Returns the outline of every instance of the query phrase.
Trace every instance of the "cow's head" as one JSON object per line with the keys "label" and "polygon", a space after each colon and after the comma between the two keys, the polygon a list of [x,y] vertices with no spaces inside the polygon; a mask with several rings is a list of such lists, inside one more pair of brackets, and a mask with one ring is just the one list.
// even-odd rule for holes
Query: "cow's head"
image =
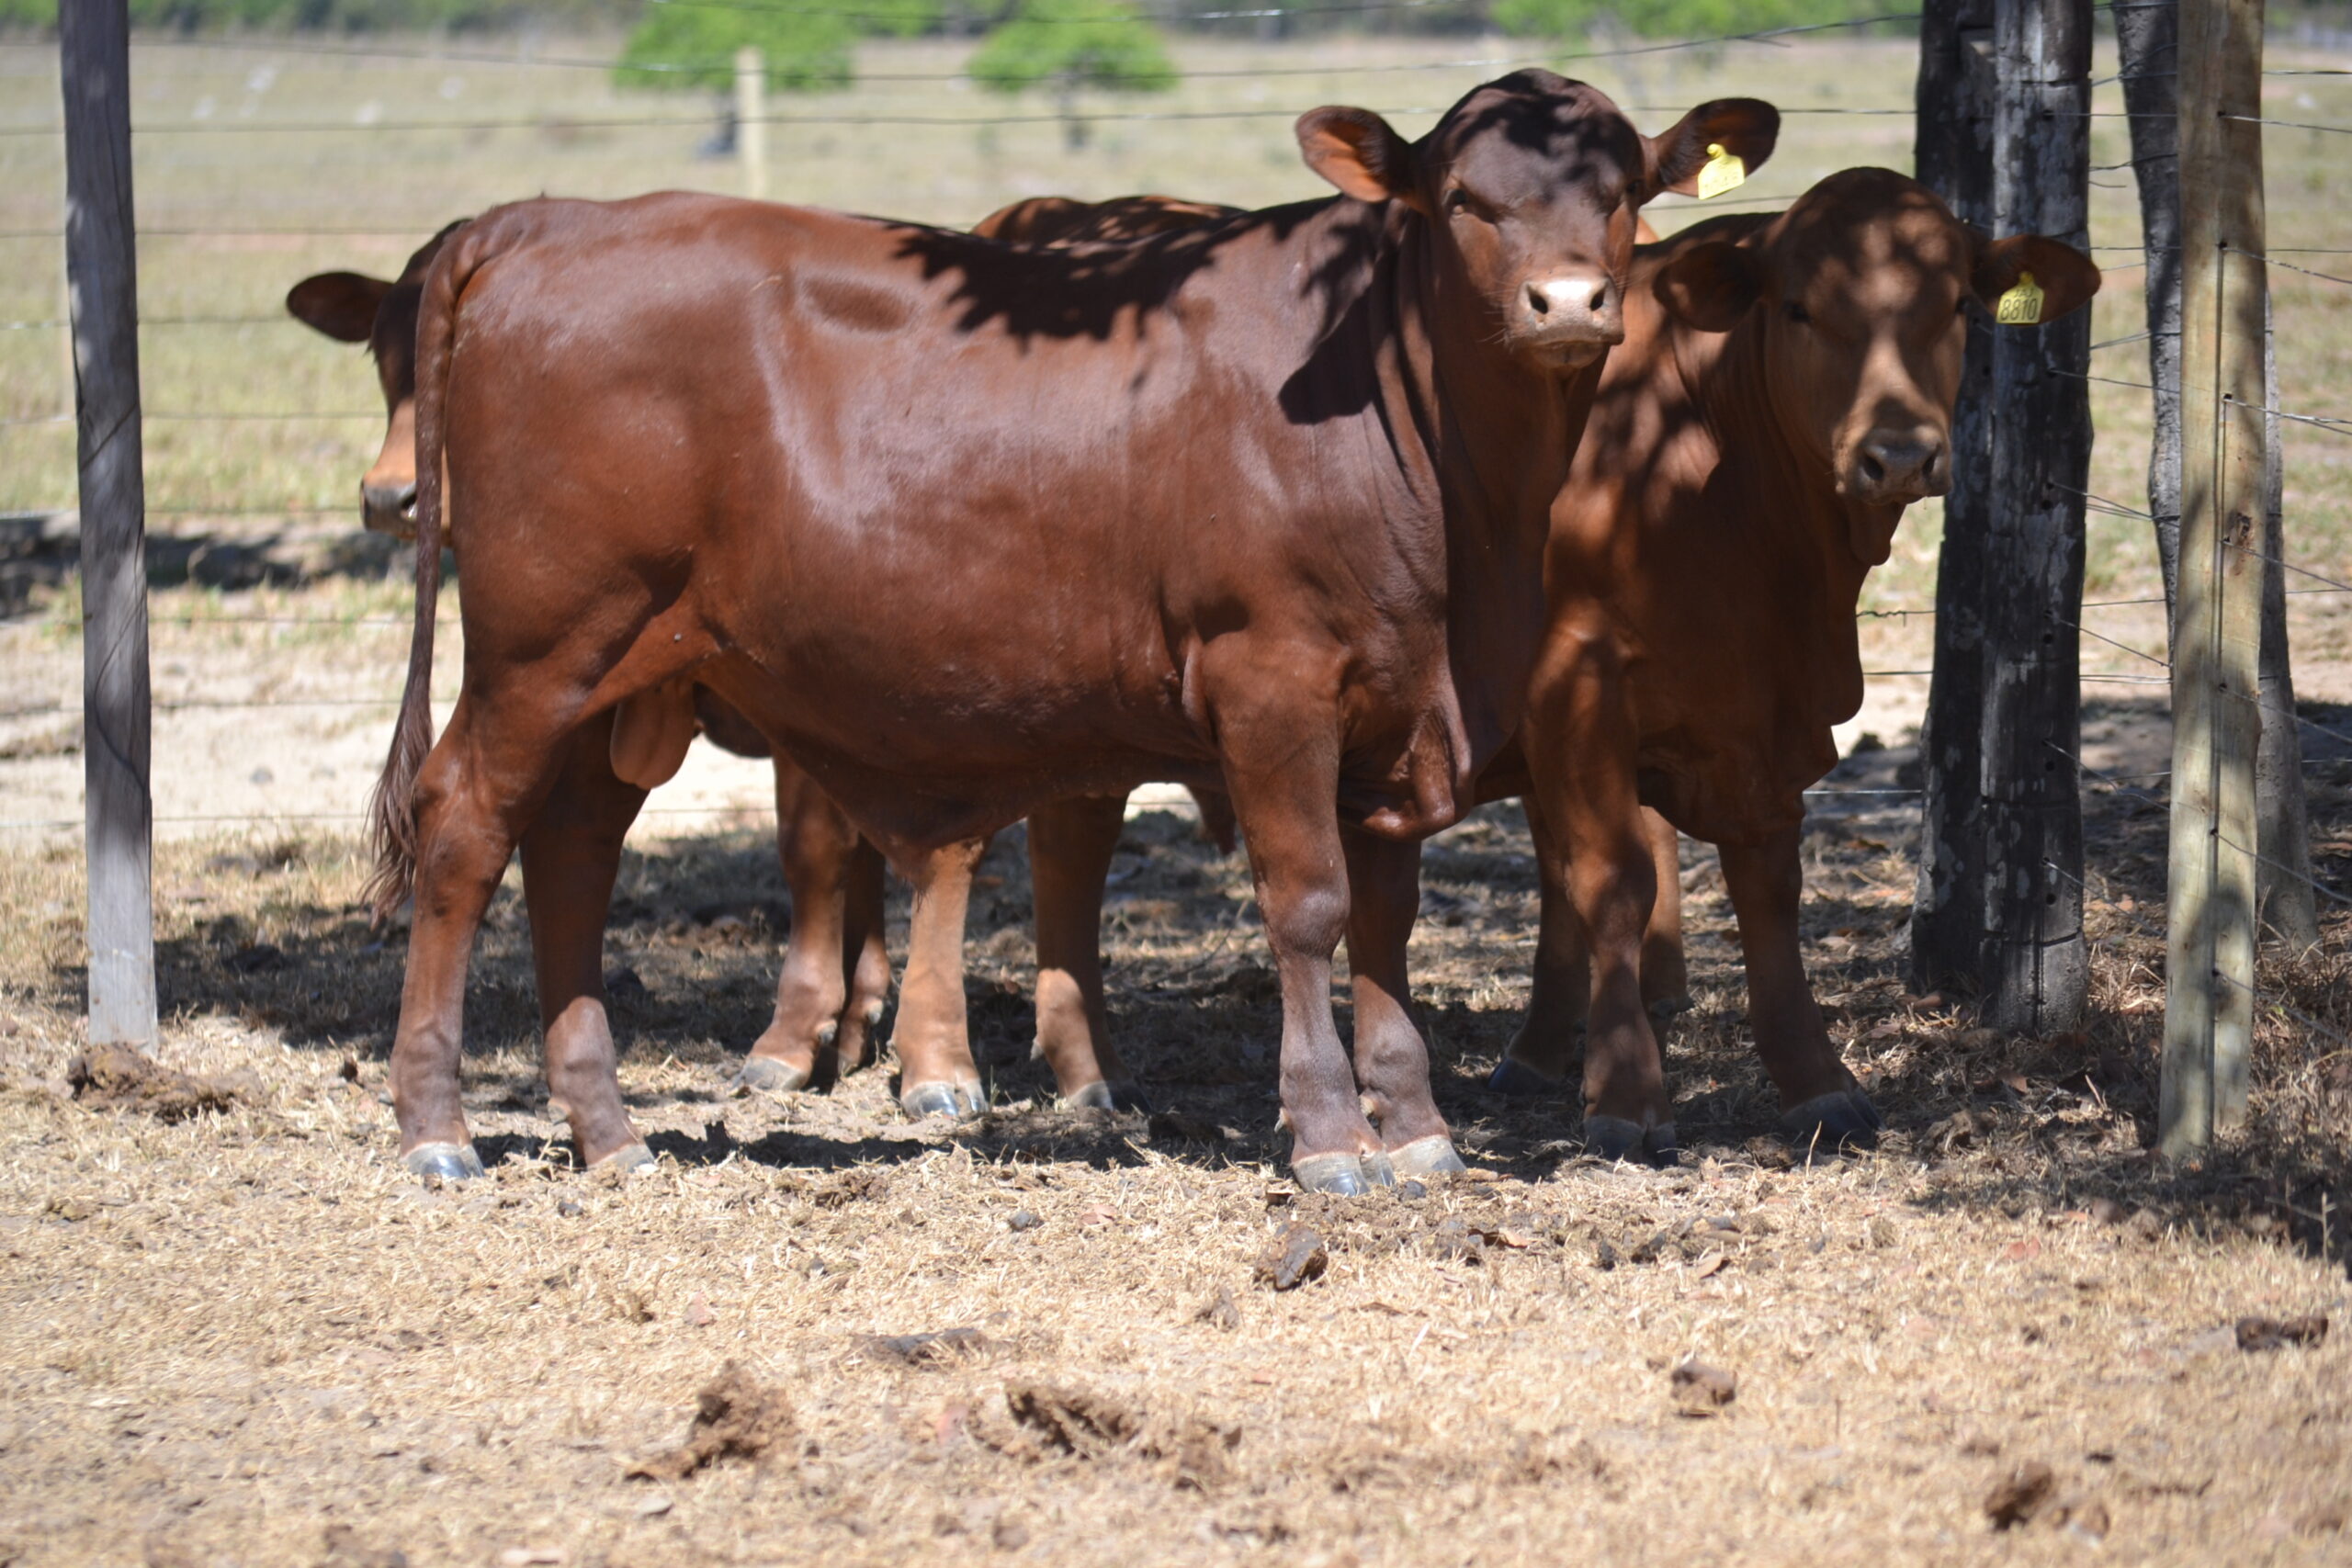
{"label": "cow's head", "polygon": [[289,313],[331,339],[369,345],[388,414],[386,433],[379,455],[361,479],[363,522],[366,528],[406,539],[414,537],[416,491],[414,424],[415,334],[425,271],[458,223],[447,226],[413,255],[398,279],[389,281],[350,272],[332,272],[305,278],[289,291],[286,303]]}
{"label": "cow's head", "polygon": [[1909,502],[1950,489],[1950,426],[1960,383],[1970,301],[1988,310],[2028,272],[2043,295],[2040,321],[2051,321],[2086,304],[2099,288],[2100,273],[2081,251],[2031,233],[1992,241],[1957,220],[1932,192],[1910,178],[1884,169],[1861,168],[1831,175],[1773,221],[1736,241],[1694,245],[1659,270],[1653,286],[1668,313],[1697,331],[1721,333],[1748,321],[1758,333],[1769,400],[1790,437],[1829,474],[1850,508],[1853,550],[1868,565],[1886,559],[1894,514]]}
{"label": "cow's head", "polygon": [[1419,141],[1408,142],[1375,113],[1351,107],[1319,107],[1300,118],[1296,130],[1306,163],[1344,194],[1368,202],[1398,201],[1427,220],[1439,288],[1476,302],[1491,337],[1529,365],[1563,372],[1589,366],[1623,336],[1623,297],[1641,205],[1664,190],[1692,191],[1702,168],[1718,152],[1740,158],[1750,170],[1769,158],[1777,137],[1778,112],[1757,99],[1724,99],[1702,105],[1661,136],[1643,137],[1598,88],[1530,69],[1476,88]]}

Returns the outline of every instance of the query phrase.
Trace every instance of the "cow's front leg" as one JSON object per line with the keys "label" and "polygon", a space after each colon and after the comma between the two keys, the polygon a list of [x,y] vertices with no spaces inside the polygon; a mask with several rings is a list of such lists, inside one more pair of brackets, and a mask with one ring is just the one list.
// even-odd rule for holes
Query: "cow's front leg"
{"label": "cow's front leg", "polygon": [[899,1101],[909,1116],[978,1115],[987,1109],[987,1095],[969,1048],[962,950],[972,877],[989,840],[981,838],[920,853],[905,870],[913,887],[908,951],[893,1037],[901,1067]]}
{"label": "cow's front leg", "polygon": [[611,767],[610,716],[588,726],[570,744],[564,768],[521,841],[521,863],[543,1030],[550,1109],[568,1117],[577,1155],[583,1166],[614,1165],[628,1170],[651,1166],[654,1157],[633,1128],[616,1084],[616,1053],[608,1018],[603,975],[604,932],[625,836],[647,794],[618,777]]}
{"label": "cow's front leg", "polygon": [[1746,964],[1750,1014],[1758,1052],[1784,1105],[1782,1134],[1801,1148],[1835,1148],[1843,1144],[1869,1145],[1882,1125],[1881,1117],[1844,1064],[1828,1034],[1804,968],[1798,916],[1802,896],[1801,825],[1795,824],[1758,843],[1719,847],[1725,882],[1736,915]]}
{"label": "cow's front leg", "polygon": [[1676,1141],[1658,1048],[1645,1008],[1639,966],[1656,896],[1657,872],[1634,784],[1637,739],[1620,658],[1605,632],[1567,629],[1548,647],[1535,678],[1524,736],[1529,761],[1551,841],[1543,875],[1565,886],[1588,941],[1591,972],[1583,1081],[1587,1145],[1605,1158],[1637,1155],[1663,1163],[1675,1157]]}
{"label": "cow's front leg", "polygon": [[1063,1106],[1110,1108],[1133,1093],[1125,1088],[1126,1071],[1109,1038],[1101,951],[1101,919],[1106,874],[1124,827],[1125,796],[1081,796],[1049,804],[1032,813],[1028,831],[1037,958],[1035,1049],[1054,1071]]}
{"label": "cow's front leg", "polygon": [[1396,1177],[1409,1178],[1465,1169],[1451,1140],[1450,1129],[1433,1101],[1426,1042],[1410,1002],[1407,951],[1418,909],[1420,848],[1418,841],[1397,842],[1351,829],[1342,833],[1349,876],[1348,942],[1353,1002],[1353,1055],[1356,1077],[1365,1108],[1378,1122],[1384,1147]]}
{"label": "cow's front leg", "polygon": [[[850,942],[862,840],[842,808],[806,773],[780,753],[774,758],[778,856],[791,898],[791,926],[781,967],[772,1021],[754,1044],[734,1080],[737,1088],[780,1091],[805,1088],[833,1064],[820,1059],[837,1049],[841,1031],[855,1008],[864,1029],[878,1019],[888,982],[887,956],[882,960],[879,990],[862,998],[852,995],[863,953]],[[878,855],[871,873],[879,879]]]}
{"label": "cow's front leg", "polygon": [[1350,1194],[1395,1179],[1379,1141],[1362,1108],[1349,1059],[1339,1037],[1329,998],[1333,954],[1349,920],[1348,880],[1336,808],[1339,766],[1337,704],[1276,703],[1317,690],[1311,671],[1255,670],[1239,704],[1218,705],[1218,734],[1228,785],[1250,861],[1255,893],[1279,978],[1283,1007],[1279,1089],[1284,1121],[1293,1135],[1292,1172],[1303,1189]]}

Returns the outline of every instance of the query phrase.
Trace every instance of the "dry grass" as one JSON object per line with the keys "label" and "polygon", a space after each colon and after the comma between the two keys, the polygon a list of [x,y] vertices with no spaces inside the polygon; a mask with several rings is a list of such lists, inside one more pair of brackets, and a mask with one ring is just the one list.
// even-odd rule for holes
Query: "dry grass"
{"label": "dry grass", "polygon": [[[400,1172],[379,1087],[401,957],[360,919],[352,847],[334,838],[165,845],[164,1058],[190,1071],[258,1073],[260,1103],[174,1125],[73,1104],[60,1081],[80,998],[74,859],[62,851],[0,862],[0,1555],[27,1562],[413,1562],[663,1563],[1012,1558],[1045,1562],[2045,1561],[2101,1550],[2120,1561],[2340,1560],[2352,1504],[2352,1361],[2343,1315],[2347,1062],[2301,1030],[2265,1023],[2255,1126],[2197,1169],[2157,1170],[2147,1157],[2159,919],[2138,878],[2163,829],[2121,803],[2093,818],[2101,863],[2121,867],[2098,904],[2099,1015],[2084,1038],[2002,1041],[1895,980],[1908,870],[1898,818],[1826,816],[1813,840],[1808,953],[1852,1061],[1895,1125],[1882,1153],[1808,1171],[1765,1137],[1775,1110],[1747,1050],[1726,911],[1706,852],[1687,869],[1698,1003],[1668,1044],[1689,1158],[1659,1174],[1579,1159],[1572,1108],[1503,1104],[1477,1089],[1523,1004],[1532,888],[1522,825],[1495,810],[1434,842],[1417,964],[1445,1105],[1484,1173],[1415,1201],[1292,1199],[1273,1173],[1272,995],[1240,867],[1156,814],[1134,825],[1107,921],[1117,1028],[1156,1102],[1222,1143],[1185,1142],[1172,1123],[1040,1111],[1043,1071],[1027,1060],[1028,891],[1014,844],[994,852],[973,927],[972,1017],[1001,1111],[967,1128],[906,1124],[871,1069],[830,1097],[720,1098],[725,1060],[765,1017],[774,887],[758,836],[688,840],[628,864],[612,946],[627,1089],[663,1166],[628,1184],[575,1175],[536,1075],[525,939],[511,891],[485,932],[471,998],[468,1103],[496,1178],[478,1190],[424,1192]],[[731,1359],[790,1405],[792,1443],[655,1484],[624,1472],[682,1441],[699,1390]],[[1996,1533],[1982,1504],[2015,1467],[2048,1463],[2074,1522]],[[1331,1259],[1322,1280],[1277,1294],[1255,1278],[1272,1235],[1295,1222],[1318,1231]],[[2294,1004],[2352,1027],[2341,957],[2266,976]],[[1678,1415],[1668,1372],[1693,1354],[1735,1374],[1738,1397],[1713,1420]],[[2322,1311],[2337,1321],[2319,1348],[2241,1353],[2228,1325]]]}

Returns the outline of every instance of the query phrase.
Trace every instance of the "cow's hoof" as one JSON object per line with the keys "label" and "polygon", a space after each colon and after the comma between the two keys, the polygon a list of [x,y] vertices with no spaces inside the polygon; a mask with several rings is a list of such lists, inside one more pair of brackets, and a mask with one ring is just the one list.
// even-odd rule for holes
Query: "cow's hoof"
{"label": "cow's hoof", "polygon": [[1112,1111],[1117,1109],[1116,1098],[1111,1085],[1104,1081],[1098,1081],[1081,1088],[1072,1094],[1058,1096],[1056,1102],[1057,1109],[1067,1111],[1089,1110]]}
{"label": "cow's hoof", "polygon": [[1374,1187],[1394,1189],[1397,1184],[1397,1174],[1393,1160],[1387,1153],[1384,1151],[1372,1153],[1362,1156],[1362,1166],[1366,1180]]}
{"label": "cow's hoof", "polygon": [[1347,1196],[1363,1195],[1374,1186],[1367,1175],[1363,1156],[1346,1152],[1300,1157],[1292,1163],[1293,1179],[1303,1190]]}
{"label": "cow's hoof", "polygon": [[976,1082],[935,1082],[905,1087],[899,1097],[906,1115],[917,1120],[934,1115],[944,1115],[960,1119],[978,1116],[987,1110],[987,1099],[982,1086]]}
{"label": "cow's hoof", "polygon": [[1432,1175],[1460,1173],[1468,1168],[1448,1137],[1442,1134],[1431,1134],[1386,1152],[1396,1178],[1403,1179],[1421,1179]]}
{"label": "cow's hoof", "polygon": [[1819,1095],[1798,1105],[1783,1116],[1779,1126],[1782,1135],[1801,1155],[1829,1156],[1848,1148],[1865,1149],[1874,1146],[1883,1120],[1860,1088]]}
{"label": "cow's hoof", "polygon": [[657,1164],[656,1156],[643,1141],[637,1141],[625,1145],[592,1163],[589,1169],[611,1169],[626,1175],[638,1175],[653,1170]]}
{"label": "cow's hoof", "polygon": [[1516,1099],[1555,1099],[1566,1092],[1566,1085],[1506,1055],[1491,1074],[1487,1087],[1489,1091]]}
{"label": "cow's hoof", "polygon": [[1679,1158],[1679,1144],[1674,1124],[1670,1122],[1645,1128],[1629,1119],[1605,1115],[1589,1115],[1582,1123],[1588,1154],[1604,1160],[1634,1162],[1662,1167],[1673,1165]]}
{"label": "cow's hoof", "polygon": [[811,1076],[808,1070],[777,1058],[752,1055],[746,1058],[728,1086],[733,1093],[772,1092],[778,1093],[797,1090],[808,1087]]}
{"label": "cow's hoof", "polygon": [[1695,999],[1685,991],[1673,997],[1656,999],[1646,1004],[1646,1010],[1653,1021],[1662,1022],[1695,1008]]}
{"label": "cow's hoof", "polygon": [[413,1175],[426,1181],[458,1182],[480,1179],[485,1176],[485,1168],[472,1145],[441,1142],[422,1144],[401,1155],[402,1165]]}

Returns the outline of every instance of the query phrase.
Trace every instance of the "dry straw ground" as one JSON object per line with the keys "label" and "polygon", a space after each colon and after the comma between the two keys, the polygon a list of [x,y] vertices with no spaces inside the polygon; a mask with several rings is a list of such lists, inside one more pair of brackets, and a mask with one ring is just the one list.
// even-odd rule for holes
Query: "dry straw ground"
{"label": "dry straw ground", "polygon": [[[400,933],[367,928],[347,821],[379,753],[384,710],[322,705],[394,689],[401,636],[403,601],[341,514],[376,438],[370,419],[152,425],[159,691],[166,699],[321,705],[168,710],[158,720],[163,1059],[225,1081],[233,1108],[174,1122],[74,1098],[83,966],[74,837],[11,828],[0,847],[0,1562],[321,1565],[880,1562],[2320,1562],[2352,1558],[2352,1359],[2344,1302],[2352,986],[2340,909],[2322,956],[2267,960],[2254,1124],[2193,1169],[2149,1162],[2163,933],[2163,808],[2129,790],[2089,796],[2097,1015],[2079,1037],[2004,1040],[1902,985],[1914,818],[1898,795],[1826,799],[1808,839],[1807,954],[1839,1038],[1894,1129],[1880,1153],[1814,1169],[1791,1166],[1747,1043],[1736,947],[1711,851],[1685,861],[1697,1004],[1666,1043],[1689,1159],[1663,1173],[1581,1160],[1573,1107],[1506,1105],[1479,1091],[1525,1000],[1533,893],[1521,818],[1494,808],[1432,844],[1416,970],[1444,1104],[1482,1172],[1411,1201],[1289,1199],[1275,1174],[1272,987],[1241,866],[1158,814],[1136,823],[1106,916],[1116,1027],[1162,1118],[1058,1116],[1027,1053],[1028,890],[1016,835],[996,850],[973,925],[972,1018],[1001,1110],[979,1124],[906,1124],[876,1070],[823,1097],[723,1099],[726,1066],[764,1019],[782,908],[752,768],[704,767],[684,800],[724,810],[653,818],[624,872],[610,954],[625,1085],[663,1166],[628,1184],[576,1176],[545,1108],[517,891],[500,897],[470,997],[467,1095],[496,1178],[472,1190],[424,1192],[399,1171],[380,1087],[401,967]],[[141,54],[141,124],[349,118],[350,133],[142,135],[139,167],[151,315],[260,314],[305,271],[389,267],[446,217],[539,187],[601,194],[730,177],[685,155],[696,132],[597,130],[616,106],[594,71],[315,60],[255,46]],[[1155,189],[1256,202],[1309,191],[1279,117],[1111,127],[1074,158],[1054,127],[779,131],[777,194],[964,222],[1018,194]],[[30,526],[0,536],[0,819],[74,816],[76,646],[67,558]],[[156,326],[148,335],[151,410],[366,410],[375,394],[361,365],[287,325]],[[1440,103],[1487,70],[1381,75],[1430,46],[1346,42],[1196,48],[1193,65],[1324,73],[1194,78],[1163,109]],[[1902,107],[1908,53],[1875,43],[1728,52],[1592,73],[1633,103],[1760,90],[1792,107]],[[2337,413],[2352,403],[2352,340],[2332,284],[2280,279],[2288,406]],[[2281,244],[2343,245],[2341,166],[2318,132],[2270,141],[2273,232]],[[2290,551],[2323,570],[2346,559],[2342,438],[2290,431]],[[1793,117],[1768,195],[1848,164],[1904,159],[1901,115]],[[2352,598],[2293,602],[2308,715],[2352,730]],[[1838,785],[1904,788],[1920,682],[1878,679]],[[2163,771],[2163,712],[2114,682],[2093,685],[2086,755],[2110,774]],[[0,431],[1,512],[71,498],[70,436],[28,425]],[[2146,420],[2130,389],[2099,385],[2097,489],[2135,505]],[[0,146],[6,231],[55,227],[54,144],[16,136]],[[2321,874],[2352,885],[2352,764],[2313,732]],[[0,333],[0,417],[58,406],[54,337]],[[2094,520],[2092,597],[2144,600],[2154,583],[2140,524]],[[1923,507],[1871,590],[1881,609],[1928,602],[1938,519]],[[809,110],[998,112],[939,85],[876,83]],[[55,114],[40,54],[0,59],[0,108],[21,120]],[[1927,622],[1900,615],[1866,623],[1872,669],[1923,669]],[[2303,77],[2272,84],[2281,116],[2352,121],[2352,86]],[[57,310],[47,265],[0,268],[0,315],[33,321]],[[1321,1275],[1277,1292],[1260,1267],[1297,1224],[1320,1240]],[[2236,1322],[2321,1314],[2335,1330],[2319,1343],[2239,1349]],[[1735,1397],[1689,1416],[1673,1373],[1690,1357],[1730,1375]],[[2113,252],[2099,337],[2136,331],[2136,274]],[[388,138],[357,121],[526,119],[524,130]],[[2160,652],[2161,615],[2126,603],[2096,629]],[[2132,238],[2128,190],[2099,191],[2096,240]],[[876,51],[872,68],[953,69],[949,51]],[[166,233],[386,225],[382,236]],[[2146,674],[2131,654],[2086,644],[2092,671]],[[2098,121],[2098,162],[2122,158],[2120,121]],[[284,819],[253,830],[195,818],[257,812]]]}

